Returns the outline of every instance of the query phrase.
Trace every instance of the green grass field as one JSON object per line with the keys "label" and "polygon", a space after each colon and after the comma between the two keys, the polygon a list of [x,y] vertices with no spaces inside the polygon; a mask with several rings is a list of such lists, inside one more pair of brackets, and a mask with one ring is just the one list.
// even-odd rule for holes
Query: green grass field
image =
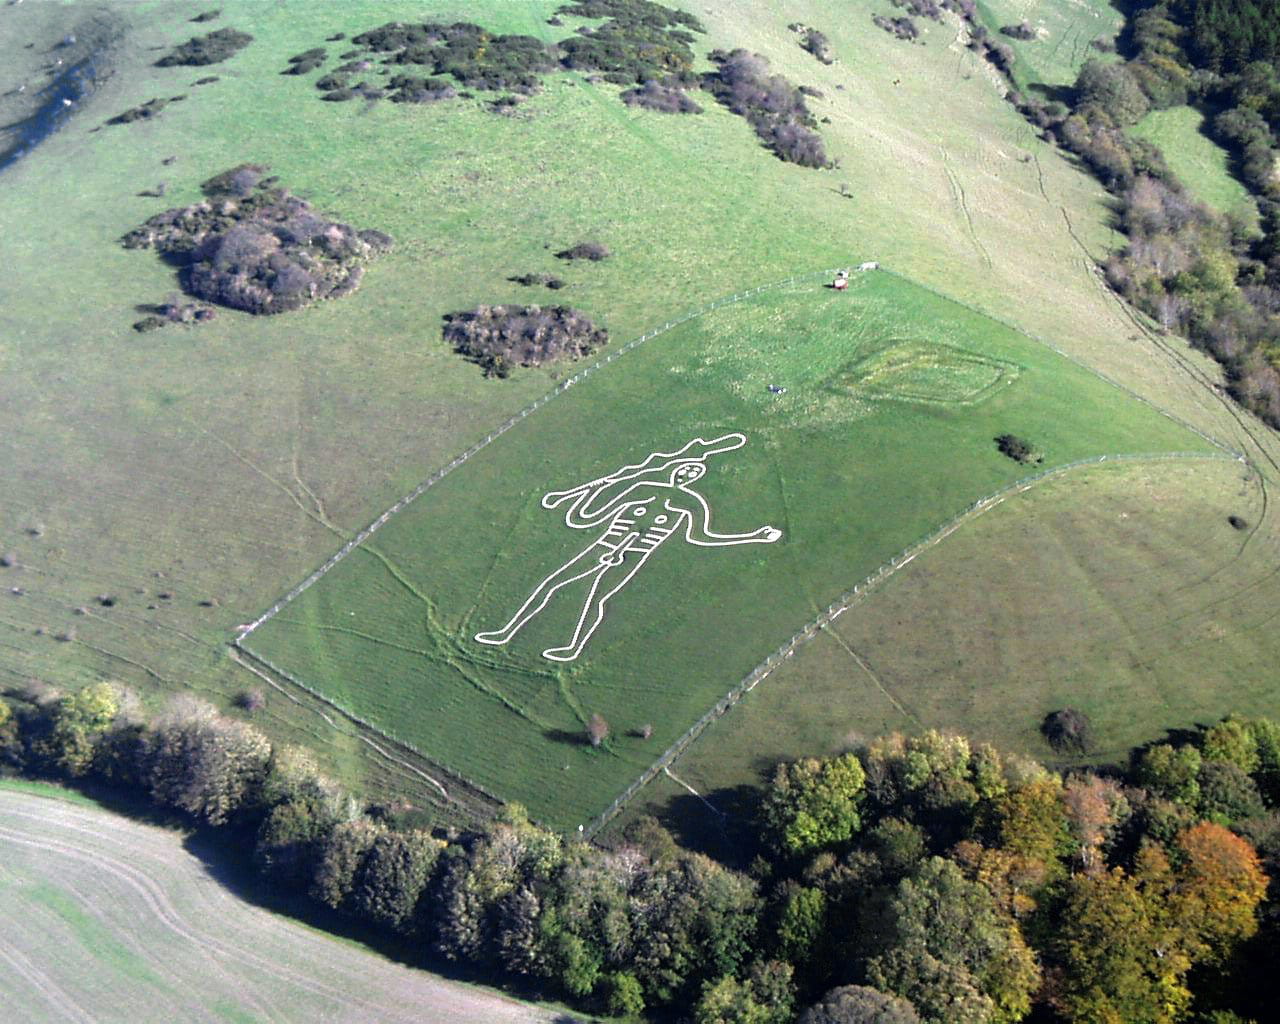
{"label": "green grass field", "polygon": [[1081,66],[1089,59],[1107,61],[1115,59],[1114,55],[1089,45],[1096,40],[1114,42],[1123,25],[1123,16],[1112,3],[1101,0],[977,0],[980,17],[994,34],[1003,26],[1027,22],[1039,33],[1035,39],[1021,40],[998,34],[997,39],[1013,48],[1016,56],[1015,79],[1021,88],[1041,87],[1040,92],[1074,84]]}
{"label": "green grass field", "polygon": [[1170,168],[1195,196],[1222,213],[1252,211],[1255,207],[1243,184],[1230,173],[1230,154],[1205,134],[1205,113],[1188,105],[1150,112],[1132,129],[1135,134],[1156,144],[1162,151]]}
{"label": "green grass field", "polygon": [[[1103,454],[1212,450],[1193,434],[1022,335],[891,274],[870,271],[843,295],[814,280],[751,297],[664,333],[564,393],[430,489],[247,640],[248,649],[341,705],[505,799],[521,800],[541,820],[565,829],[588,820],[770,651],[850,585],[971,502],[1033,471],[997,453],[992,438],[1006,431],[1032,438],[1049,466]],[[779,544],[690,549],[674,536],[615,599],[581,659],[563,668],[538,654],[570,636],[584,597],[570,590],[504,648],[481,646],[471,634],[501,626],[536,582],[596,536],[566,530],[561,515],[539,506],[541,495],[697,437],[709,439],[735,430],[748,435],[746,448],[711,460],[705,491],[719,531],[745,532],[770,523],[784,531]],[[612,723],[615,737],[600,751],[583,744],[585,720],[595,711]],[[654,729],[649,740],[629,734],[648,722]]]}
{"label": "green grass field", "polygon": [[[319,103],[309,77],[281,76],[288,58],[336,32],[354,33],[395,18],[473,19],[496,29],[556,37],[546,20],[557,3],[226,2],[219,22],[254,33],[255,43],[213,69],[154,68],[156,57],[203,28],[188,21],[209,5],[183,2],[112,4],[126,25],[109,77],[66,127],[4,173],[5,272],[0,278],[0,430],[5,486],[0,488],[0,548],[19,563],[0,572],[0,685],[21,687],[33,676],[65,688],[108,677],[135,687],[153,707],[175,692],[195,691],[227,708],[244,687],[264,686],[269,702],[256,721],[274,737],[315,748],[329,771],[373,797],[405,794],[421,805],[435,799],[420,762],[295,687],[270,685],[231,655],[227,641],[389,504],[554,383],[544,370],[489,382],[440,341],[440,315],[482,302],[547,300],[506,280],[513,273],[557,272],[570,283],[556,298],[582,308],[624,340],[715,296],[853,258],[879,258],[886,266],[1057,345],[1215,435],[1257,454],[1274,448],[1273,436],[1234,414],[1212,387],[1218,370],[1175,340],[1148,335],[1100,284],[1094,265],[1118,240],[1102,188],[1034,135],[949,23],[922,23],[927,46],[902,44],[871,24],[871,9],[798,2],[783,13],[763,2],[690,4],[709,29],[697,50],[742,45],[768,56],[778,71],[823,93],[810,101],[839,169],[823,173],[780,163],[762,150],[746,122],[712,105],[693,119],[622,107],[613,87],[562,74],[511,118],[489,114],[484,98],[422,107]],[[136,305],[177,294],[173,271],[149,253],[119,249],[117,239],[161,208],[195,201],[201,180],[241,161],[263,161],[325,214],[396,235],[396,250],[374,263],[356,295],[294,314],[257,319],[225,310],[209,325],[135,334]],[[47,52],[77,24],[65,5],[30,3],[0,8],[0,47],[14,76],[39,76],[30,55]],[[561,267],[549,254],[584,237],[605,241],[616,255],[592,266]],[[942,353],[970,394],[996,372],[960,343]],[[108,118],[153,97],[188,94],[153,121],[91,131]],[[933,375],[914,338],[875,357],[887,373]],[[868,422],[855,395],[801,413],[856,431]],[[825,31],[840,60],[826,67],[798,47],[792,19]],[[790,365],[760,352],[760,381]],[[800,376],[787,400],[813,399],[812,382]],[[475,807],[433,809],[456,820]],[[164,199],[138,196],[165,181]]]}
{"label": "green grass field", "polygon": [[[1087,712],[1097,732],[1093,760],[1123,760],[1132,746],[1230,713],[1274,714],[1268,649],[1275,609],[1257,598],[1271,586],[1280,542],[1260,479],[1236,463],[1167,462],[1082,469],[1012,497],[916,558],[797,651],[728,715],[717,721],[673,768],[678,777],[726,808],[735,787],[757,784],[775,762],[799,750],[830,754],[889,730],[953,729],[958,721],[980,739],[1048,761],[1059,761],[1037,731],[1045,714],[1069,705]],[[626,813],[658,812],[683,791],[661,779]],[[680,800],[678,826],[698,830],[711,823],[702,804]],[[1237,531],[1226,520],[1234,513],[1249,526]]]}

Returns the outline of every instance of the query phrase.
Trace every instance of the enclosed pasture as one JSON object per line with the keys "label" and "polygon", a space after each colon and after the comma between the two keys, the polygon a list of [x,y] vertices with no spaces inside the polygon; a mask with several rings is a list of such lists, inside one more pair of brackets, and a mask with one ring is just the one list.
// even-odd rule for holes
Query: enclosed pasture
{"label": "enclosed pasture", "polygon": [[[576,383],[438,481],[244,640],[246,649],[337,704],[503,799],[520,800],[548,824],[572,831],[598,813],[757,663],[850,586],[973,501],[1011,484],[1028,470],[1000,455],[991,439],[1010,428],[1034,439],[1047,467],[1103,455],[1181,452],[1222,457],[1198,436],[1028,337],[890,273],[870,272],[841,294],[816,275],[733,302],[666,330]],[[748,536],[773,526],[782,536],[714,547],[691,545],[680,532],[661,542],[608,603],[602,620],[578,655],[558,660],[589,602],[590,576],[555,593],[513,638],[476,642],[477,632],[493,639],[544,578],[581,552],[589,568],[598,555],[587,550],[609,523],[574,531],[544,496],[603,476],[656,452],[739,433],[746,442],[705,459],[706,476],[689,485],[706,500],[711,531]],[[588,742],[586,724],[595,713],[611,724],[611,738],[598,748]],[[897,352],[903,372],[887,369]]]}

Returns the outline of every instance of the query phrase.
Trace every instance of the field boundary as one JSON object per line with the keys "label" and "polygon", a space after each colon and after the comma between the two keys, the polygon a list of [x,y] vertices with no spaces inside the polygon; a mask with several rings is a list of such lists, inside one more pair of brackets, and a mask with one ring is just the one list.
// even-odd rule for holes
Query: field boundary
{"label": "field boundary", "polygon": [[1247,462],[1242,456],[1191,452],[1104,455],[1078,460],[1022,478],[975,501],[926,535],[891,558],[853,587],[840,595],[825,609],[770,654],[699,719],[613,801],[605,810],[582,829],[581,837],[592,839],[656,776],[667,771],[697,739],[706,728],[740,702],[782,662],[852,606],[927,549],[939,543],[966,523],[999,505],[1012,494],[1024,492],[1040,483],[1078,469],[1101,466],[1108,463],[1195,460]]}

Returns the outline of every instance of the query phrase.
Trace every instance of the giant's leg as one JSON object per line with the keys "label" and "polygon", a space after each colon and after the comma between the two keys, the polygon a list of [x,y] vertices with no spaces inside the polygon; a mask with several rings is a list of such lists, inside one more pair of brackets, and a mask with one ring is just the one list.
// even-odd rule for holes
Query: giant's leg
{"label": "giant's leg", "polygon": [[544,609],[555,592],[572,583],[594,573],[601,573],[607,566],[601,562],[602,546],[597,542],[592,544],[558,568],[541,581],[513,616],[510,621],[498,630],[478,633],[473,638],[480,643],[491,645],[504,645],[531,619]]}
{"label": "giant's leg", "polygon": [[577,658],[594,632],[603,620],[608,600],[626,585],[649,557],[654,549],[639,553],[633,564],[628,565],[623,552],[623,561],[605,566],[605,570],[593,582],[588,594],[573,637],[565,647],[544,649],[543,656],[551,660],[571,661]]}

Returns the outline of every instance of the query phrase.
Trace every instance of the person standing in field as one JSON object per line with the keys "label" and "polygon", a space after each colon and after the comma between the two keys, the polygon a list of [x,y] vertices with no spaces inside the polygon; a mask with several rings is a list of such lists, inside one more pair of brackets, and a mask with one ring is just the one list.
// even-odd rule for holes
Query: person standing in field
{"label": "person standing in field", "polygon": [[575,661],[604,618],[608,601],[628,584],[654,552],[674,535],[681,534],[687,543],[701,547],[777,542],[782,532],[769,525],[742,534],[721,534],[710,530],[711,512],[706,500],[692,485],[705,474],[708,457],[743,447],[747,438],[738,432],[707,441],[697,437],[675,453],[654,452],[639,464],[625,466],[612,473],[567,490],[550,492],[542,498],[542,507],[550,509],[569,503],[564,517],[566,525],[574,529],[604,529],[594,541],[542,580],[503,628],[474,635],[477,643],[504,646],[532,619],[544,610],[556,592],[578,581],[591,581],[574,633],[566,645],[545,649],[542,656],[554,661]]}

